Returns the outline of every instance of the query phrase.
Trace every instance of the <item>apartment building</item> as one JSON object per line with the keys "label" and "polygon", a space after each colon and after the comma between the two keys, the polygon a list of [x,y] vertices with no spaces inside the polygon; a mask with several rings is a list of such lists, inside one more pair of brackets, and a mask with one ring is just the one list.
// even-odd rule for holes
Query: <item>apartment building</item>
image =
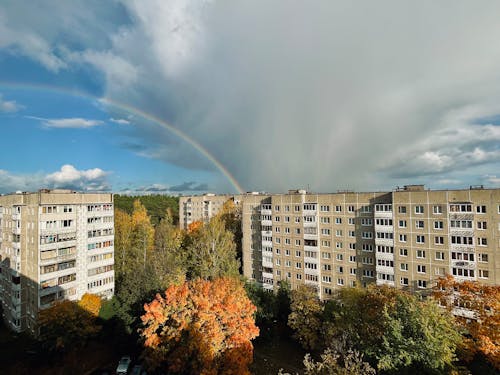
{"label": "apartment building", "polygon": [[0,196],[0,295],[4,320],[16,331],[26,331],[37,335],[36,321],[39,310],[49,307],[55,301],[63,299],[78,300],[86,293],[94,293],[109,299],[114,292],[114,214],[112,194],[94,193],[79,193],[67,190],[41,190],[35,193],[19,193]]}
{"label": "apartment building", "polygon": [[187,229],[190,224],[197,221],[208,222],[210,218],[216,215],[228,200],[233,200],[235,204],[239,204],[241,195],[216,195],[212,193],[201,195],[179,197],[179,224],[181,229]]}
{"label": "apartment building", "polygon": [[428,290],[438,277],[450,274],[460,280],[476,280],[486,284],[500,284],[500,189],[471,188],[464,190],[447,190],[439,191],[425,190],[423,185],[412,185],[389,192],[360,193],[347,191],[330,194],[311,194],[303,190],[290,191],[286,194],[246,194],[241,197],[243,209],[243,272],[248,278],[262,283],[263,288],[270,290],[276,289],[280,280],[288,280],[293,288],[303,283],[315,286],[321,298],[326,299],[337,289],[347,286],[366,286],[370,283],[385,284],[415,292]]}

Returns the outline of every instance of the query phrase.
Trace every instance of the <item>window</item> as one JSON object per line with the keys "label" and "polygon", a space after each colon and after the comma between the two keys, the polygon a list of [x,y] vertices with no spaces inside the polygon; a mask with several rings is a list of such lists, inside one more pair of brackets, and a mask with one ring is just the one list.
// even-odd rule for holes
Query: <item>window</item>
{"label": "window", "polygon": [[300,205],[295,205],[294,208],[295,212],[300,212]]}
{"label": "window", "polygon": [[328,217],[321,217],[320,220],[321,223],[324,224],[329,224],[330,222],[330,218]]}
{"label": "window", "polygon": [[417,265],[417,272],[420,273],[426,273],[426,266],[424,265]]}
{"label": "window", "polygon": [[487,270],[478,270],[479,277],[482,278],[488,279],[489,277],[489,271]]}
{"label": "window", "polygon": [[295,228],[295,234],[300,234],[301,232],[300,228]]}
{"label": "window", "polygon": [[297,257],[301,257],[301,251],[297,250],[295,252],[295,256]]}
{"label": "window", "polygon": [[441,230],[444,228],[444,224],[443,221],[434,221],[434,229]]}
{"label": "window", "polygon": [[344,279],[340,278],[338,278],[337,281],[337,285],[339,285],[343,286],[344,284]]}
{"label": "window", "polygon": [[398,208],[398,212],[401,214],[406,214],[406,206],[399,206]]}
{"label": "window", "polygon": [[276,265],[279,266],[281,265],[281,260],[280,259],[276,259]]}
{"label": "window", "polygon": [[323,270],[327,271],[331,271],[331,269],[332,269],[330,264],[323,264]]}
{"label": "window", "polygon": [[416,243],[422,244],[425,243],[425,236],[423,235],[417,235],[416,238]]}
{"label": "window", "polygon": [[417,250],[416,255],[417,258],[425,258],[426,254],[425,255],[425,250]]}
{"label": "window", "polygon": [[399,237],[399,241],[402,242],[407,242],[407,235],[405,234],[400,234]]}
{"label": "window", "polygon": [[443,252],[436,252],[435,255],[435,259],[438,260],[444,260],[445,258],[445,253]]}
{"label": "window", "polygon": [[400,270],[403,271],[408,271],[408,264],[406,263],[400,263]]}
{"label": "window", "polygon": [[348,208],[348,212],[352,213],[353,212],[355,211],[355,207],[353,205],[349,205]]}
{"label": "window", "polygon": [[424,228],[424,221],[422,220],[418,220],[416,221],[415,222],[415,227],[418,228]]}
{"label": "window", "polygon": [[399,228],[405,228],[407,227],[407,223],[406,220],[399,220]]}
{"label": "window", "polygon": [[478,222],[477,223],[477,228],[481,230],[486,230],[487,228],[487,222],[485,221],[480,222],[482,221]]}
{"label": "window", "polygon": [[291,239],[289,238],[285,238],[285,244],[286,244],[290,245],[291,243]]}
{"label": "window", "polygon": [[372,239],[373,237],[373,233],[371,232],[362,232],[362,238],[365,239]]}
{"label": "window", "polygon": [[362,218],[361,221],[361,225],[364,226],[369,226],[373,225],[373,219],[369,218]]}
{"label": "window", "polygon": [[401,248],[400,251],[400,256],[404,256],[404,257],[408,256],[408,249]]}
{"label": "window", "polygon": [[424,212],[424,207],[422,206],[415,206],[415,214],[423,214]]}
{"label": "window", "polygon": [[373,244],[369,244],[363,243],[362,246],[362,251],[369,252],[373,252]]}
{"label": "window", "polygon": [[331,283],[331,276],[322,276],[322,282],[327,283]]}
{"label": "window", "polygon": [[444,268],[438,267],[440,268],[435,268],[435,275],[438,276],[445,276],[446,272],[446,269]]}
{"label": "window", "polygon": [[356,248],[356,243],[349,243],[349,249],[351,250],[355,250]]}
{"label": "window", "polygon": [[72,225],[73,221],[74,220],[62,220],[62,225],[63,229],[65,227],[70,227]]}
{"label": "window", "polygon": [[338,206],[335,206],[335,212],[341,212],[342,211],[342,207],[340,205],[336,205]]}
{"label": "window", "polygon": [[301,244],[301,240],[297,239],[295,241],[295,245],[298,246],[302,245]]}
{"label": "window", "polygon": [[322,252],[322,258],[325,259],[331,259],[331,253],[327,252]]}
{"label": "window", "polygon": [[327,295],[331,295],[332,293],[332,289],[330,288],[324,288],[324,294]]}
{"label": "window", "polygon": [[438,205],[434,205],[436,206],[433,206],[433,213],[436,214],[442,214],[443,210],[442,211],[442,206]]}
{"label": "window", "polygon": [[275,211],[279,212],[280,210],[280,206],[279,205],[275,205]]}
{"label": "window", "polygon": [[290,233],[290,228],[289,227],[285,227],[285,233],[288,234]]}
{"label": "window", "polygon": [[400,281],[401,285],[406,286],[408,286],[409,281],[408,278],[405,277],[401,277]]}
{"label": "window", "polygon": [[356,260],[356,256],[350,255],[349,258],[349,262],[355,262]]}
{"label": "window", "polygon": [[444,237],[442,236],[435,236],[435,241],[433,242],[437,245],[441,245],[444,244]]}
{"label": "window", "polygon": [[426,288],[427,286],[427,281],[425,280],[418,280],[417,283],[418,288]]}
{"label": "window", "polygon": [[276,222],[280,222],[280,217],[278,216],[276,216],[275,219]]}
{"label": "window", "polygon": [[300,274],[296,274],[296,278],[297,280],[301,280],[302,279],[302,275]]}
{"label": "window", "polygon": [[290,221],[290,216],[284,216],[284,222],[289,223]]}
{"label": "window", "polygon": [[343,254],[336,254],[336,260],[339,261],[343,261]]}
{"label": "window", "polygon": [[285,256],[290,256],[290,250],[289,249],[285,249]]}
{"label": "window", "polygon": [[487,263],[488,261],[488,254],[480,253],[478,255],[478,261],[483,263]]}
{"label": "window", "polygon": [[[330,235],[330,229],[326,228],[322,228],[324,229],[321,229],[321,234],[324,235]],[[340,230],[340,234],[341,236],[341,232]]]}
{"label": "window", "polygon": [[487,238],[484,238],[478,237],[478,246],[487,246]]}
{"label": "window", "polygon": [[476,212],[480,214],[482,214],[486,213],[486,206],[484,205],[480,205],[476,206]]}
{"label": "window", "polygon": [[321,240],[321,246],[325,247],[329,247],[331,246],[331,242],[328,240]]}
{"label": "window", "polygon": [[285,262],[285,266],[287,267],[291,267],[291,261],[290,260],[286,260]]}
{"label": "window", "polygon": [[299,218],[298,216],[294,218],[294,222],[296,223],[300,223],[300,216]]}
{"label": "window", "polygon": [[328,205],[321,205],[320,207],[320,211],[323,212],[329,212],[330,210],[330,206]]}
{"label": "window", "polygon": [[342,218],[338,217],[336,218],[335,219],[335,223],[338,224],[342,224]]}
{"label": "window", "polygon": [[353,218],[348,218],[348,224],[351,225],[355,225],[355,219]]}
{"label": "window", "polygon": [[343,243],[341,242],[336,242],[336,247],[337,249],[341,249],[343,247]]}
{"label": "window", "polygon": [[349,230],[348,233],[349,237],[355,237],[355,231]]}
{"label": "window", "polygon": [[301,262],[296,262],[295,268],[300,269],[302,268],[302,266]]}
{"label": "window", "polygon": [[470,277],[474,277],[474,270],[470,269],[454,268],[452,268],[452,275],[455,276]]}
{"label": "window", "polygon": [[284,211],[287,212],[291,211],[290,210],[290,206],[288,205],[287,205],[284,207]]}

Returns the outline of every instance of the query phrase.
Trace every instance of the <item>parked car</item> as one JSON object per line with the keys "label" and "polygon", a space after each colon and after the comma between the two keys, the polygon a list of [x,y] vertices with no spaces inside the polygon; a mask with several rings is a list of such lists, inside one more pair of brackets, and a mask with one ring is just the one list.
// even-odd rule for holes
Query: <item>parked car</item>
{"label": "parked car", "polygon": [[130,356],[123,356],[120,360],[116,370],[116,374],[122,375],[126,375],[128,371],[129,365],[130,367],[131,360]]}

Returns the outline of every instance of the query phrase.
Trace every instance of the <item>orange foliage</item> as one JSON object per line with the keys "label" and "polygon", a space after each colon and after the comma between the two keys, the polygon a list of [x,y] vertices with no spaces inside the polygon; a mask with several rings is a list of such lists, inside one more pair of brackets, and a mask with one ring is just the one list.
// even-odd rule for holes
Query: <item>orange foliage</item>
{"label": "orange foliage", "polygon": [[471,359],[477,351],[482,353],[485,357],[496,369],[500,369],[500,286],[496,285],[489,286],[470,281],[459,282],[449,275],[447,277],[439,279],[437,285],[434,295],[440,302],[443,305],[450,309],[462,309],[462,311],[469,311],[473,313],[473,318],[456,314],[456,319],[459,324],[470,336],[470,338],[465,338],[463,342],[465,353],[468,354],[467,359]]}
{"label": "orange foliage", "polygon": [[102,302],[101,298],[95,294],[85,293],[82,297],[82,298],[78,303],[79,306],[86,311],[90,313],[93,317],[98,317]]}
{"label": "orange foliage", "polygon": [[203,222],[201,221],[195,221],[188,225],[187,232],[189,233],[193,233],[199,231],[203,226]]}
{"label": "orange foliage", "polygon": [[145,327],[141,332],[146,349],[145,356],[148,363],[153,369],[163,365],[168,367],[168,371],[175,373],[210,374],[249,374],[248,365],[252,362],[253,350],[251,340],[257,336],[259,331],[254,322],[255,307],[248,298],[239,279],[220,278],[213,281],[198,279],[178,286],[174,285],[167,289],[164,297],[158,294],[152,302],[144,306],[146,312],[141,318]]}

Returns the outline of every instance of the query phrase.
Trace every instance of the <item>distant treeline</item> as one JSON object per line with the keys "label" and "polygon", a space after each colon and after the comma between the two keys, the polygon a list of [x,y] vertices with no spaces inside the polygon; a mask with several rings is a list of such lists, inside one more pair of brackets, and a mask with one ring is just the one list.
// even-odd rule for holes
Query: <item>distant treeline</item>
{"label": "distant treeline", "polygon": [[133,210],[133,202],[138,199],[146,207],[148,214],[151,218],[151,223],[156,226],[162,218],[164,218],[167,208],[170,208],[172,215],[174,224],[177,224],[179,220],[179,198],[174,196],[160,195],[131,196],[125,195],[120,195],[116,194],[114,197],[114,204],[116,209],[120,209],[132,215]]}

